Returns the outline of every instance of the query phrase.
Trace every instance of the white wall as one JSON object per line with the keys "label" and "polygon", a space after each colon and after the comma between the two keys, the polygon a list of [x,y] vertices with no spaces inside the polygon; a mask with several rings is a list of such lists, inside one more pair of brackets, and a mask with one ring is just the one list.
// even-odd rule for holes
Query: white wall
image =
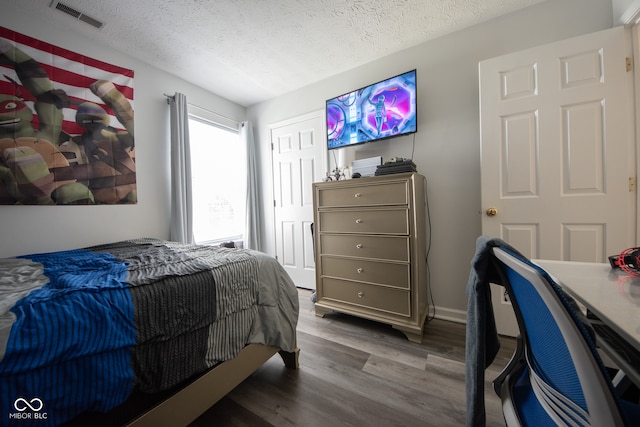
{"label": "white wall", "polygon": [[637,18],[637,15],[640,10],[640,0],[612,0],[613,13],[614,25],[623,25],[629,23],[632,18]]}
{"label": "white wall", "polygon": [[[481,233],[478,61],[546,43],[611,27],[613,21],[611,0],[554,0],[505,16],[395,54],[272,100],[250,107],[247,115],[254,123],[261,159],[264,209],[263,250],[275,254],[269,138],[269,124],[323,108],[326,99],[402,72],[416,68],[418,83],[418,132],[415,137],[415,153],[413,157],[419,172],[427,177],[432,229],[432,247],[429,259],[433,298],[438,309],[436,314],[444,318],[464,319],[466,311],[465,289],[476,239]],[[381,155],[386,159],[393,156],[411,157],[412,137],[371,144],[355,154],[359,158]]]}
{"label": "white wall", "polygon": [[0,257],[14,256],[29,253],[74,248],[122,239],[148,236],[146,237],[169,238],[169,177],[168,106],[163,93],[172,94],[177,91],[185,94],[190,102],[238,121],[245,120],[245,108],[201,89],[149,65],[105,47],[96,45],[86,38],[74,33],[74,25],[86,25],[69,19],[57,21],[42,21],[19,10],[19,2],[10,2],[3,0],[0,4],[0,25],[13,30],[88,56],[134,70],[136,159],[138,194],[139,202],[135,205],[119,206],[0,206]]}

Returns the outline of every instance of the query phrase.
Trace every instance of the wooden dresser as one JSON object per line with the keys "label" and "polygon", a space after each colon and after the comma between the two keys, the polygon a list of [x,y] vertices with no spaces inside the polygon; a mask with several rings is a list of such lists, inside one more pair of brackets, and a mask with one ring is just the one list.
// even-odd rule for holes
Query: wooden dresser
{"label": "wooden dresser", "polygon": [[321,316],[331,311],[337,311],[389,324],[401,331],[413,342],[421,342],[425,320],[428,312],[428,290],[426,264],[426,179],[417,173],[398,174],[313,184],[314,190],[315,251],[316,267],[316,315]]}

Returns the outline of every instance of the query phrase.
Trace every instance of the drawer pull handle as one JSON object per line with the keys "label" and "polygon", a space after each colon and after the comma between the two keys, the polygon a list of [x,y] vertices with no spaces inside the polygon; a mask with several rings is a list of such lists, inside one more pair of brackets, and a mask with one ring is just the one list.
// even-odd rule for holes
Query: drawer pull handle
{"label": "drawer pull handle", "polygon": [[361,197],[363,195],[360,193],[355,193],[354,197],[355,196],[357,198]]}
{"label": "drawer pull handle", "polygon": [[356,270],[358,273],[362,273],[363,272],[363,268],[359,268]]}
{"label": "drawer pull handle", "polygon": [[363,247],[363,245],[361,244],[357,244],[356,247],[358,249],[362,249]]}
{"label": "drawer pull handle", "polygon": [[359,218],[354,221],[358,224],[360,224],[364,221],[363,220]]}
{"label": "drawer pull handle", "polygon": [[364,293],[362,292],[358,292],[357,296],[360,298],[364,297]]}

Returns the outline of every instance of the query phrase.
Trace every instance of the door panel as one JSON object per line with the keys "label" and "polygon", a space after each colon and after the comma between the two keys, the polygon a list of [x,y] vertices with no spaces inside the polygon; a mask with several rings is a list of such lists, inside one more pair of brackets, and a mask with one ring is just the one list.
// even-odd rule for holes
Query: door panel
{"label": "door panel", "polygon": [[312,183],[321,180],[323,172],[326,168],[326,153],[325,134],[322,122],[323,112],[321,111],[269,126],[271,131],[273,175],[276,256],[297,286],[315,290],[315,270],[313,237],[311,233],[311,225],[313,221],[313,200]]}
{"label": "door panel", "polygon": [[[633,245],[635,238],[635,190],[630,191],[629,178],[635,177],[635,168],[632,101],[632,74],[626,70],[625,56],[630,56],[625,29],[620,27],[487,60],[480,63],[481,166],[483,212],[490,207],[496,210],[493,216],[483,215],[482,230],[484,235],[502,238],[531,258],[594,262],[606,262],[606,257]],[[510,307],[500,295],[493,300],[499,325],[514,322]],[[498,331],[515,330],[515,323]]]}

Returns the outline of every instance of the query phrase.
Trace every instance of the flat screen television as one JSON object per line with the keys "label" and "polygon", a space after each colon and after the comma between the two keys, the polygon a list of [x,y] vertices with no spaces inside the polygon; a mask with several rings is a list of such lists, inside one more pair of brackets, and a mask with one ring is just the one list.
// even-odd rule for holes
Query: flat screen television
{"label": "flat screen television", "polygon": [[327,100],[326,105],[326,122],[328,137],[328,149],[336,149],[409,134],[417,132],[416,91],[416,70],[407,72]]}

